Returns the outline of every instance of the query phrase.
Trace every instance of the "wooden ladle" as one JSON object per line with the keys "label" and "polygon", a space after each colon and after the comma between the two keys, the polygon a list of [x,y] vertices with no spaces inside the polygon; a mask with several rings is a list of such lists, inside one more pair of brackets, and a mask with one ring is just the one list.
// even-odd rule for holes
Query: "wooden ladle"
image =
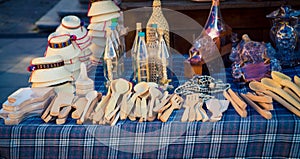
{"label": "wooden ladle", "polygon": [[85,115],[87,112],[92,102],[96,97],[97,99],[98,94],[97,91],[92,91],[86,94],[87,104],[85,105],[83,113],[82,113],[81,117],[77,123],[80,124],[82,124],[83,123],[85,119]]}
{"label": "wooden ladle", "polygon": [[151,98],[149,107],[149,111],[148,116],[149,118],[153,117],[153,109],[155,102],[156,99],[160,97],[162,97],[163,94],[162,93],[160,90],[154,87],[150,87],[149,91]]}
{"label": "wooden ladle", "polygon": [[294,81],[297,86],[300,87],[300,79],[297,75],[295,76],[294,77]]}
{"label": "wooden ladle", "polygon": [[274,80],[267,78],[263,78],[261,81],[261,82],[265,87],[266,89],[271,91],[279,95],[284,99],[291,103],[293,105],[298,109],[300,110],[300,103],[298,102],[292,97],[282,89],[281,90],[281,85],[274,81]]}
{"label": "wooden ladle", "polygon": [[300,117],[300,110],[299,110],[289,103],[276,94],[272,92],[267,90],[265,86],[261,83],[260,82],[252,81],[251,83],[250,81],[249,88],[252,90],[258,93],[263,93],[270,96],[275,100],[281,104],[283,106],[289,110],[296,115]]}
{"label": "wooden ladle", "polygon": [[129,100],[127,104],[127,108],[126,113],[125,111],[126,117],[127,117],[131,111],[134,105],[135,101],[136,100],[138,96],[142,96],[144,94],[148,92],[149,88],[148,84],[145,82],[141,82],[139,83],[134,86],[134,90],[135,92],[131,98]]}
{"label": "wooden ladle", "polygon": [[287,87],[294,91],[300,98],[300,89],[296,84],[292,82],[290,77],[282,73],[276,71],[272,71],[271,75],[274,80],[275,81],[279,83],[281,85],[285,87]]}
{"label": "wooden ladle", "polygon": [[107,118],[112,112],[114,110],[118,100],[120,96],[121,95],[127,92],[128,90],[129,92],[130,87],[128,83],[129,82],[123,79],[117,79],[116,82],[112,82],[111,84],[111,88],[112,92],[111,98],[106,108],[105,113],[105,118]]}

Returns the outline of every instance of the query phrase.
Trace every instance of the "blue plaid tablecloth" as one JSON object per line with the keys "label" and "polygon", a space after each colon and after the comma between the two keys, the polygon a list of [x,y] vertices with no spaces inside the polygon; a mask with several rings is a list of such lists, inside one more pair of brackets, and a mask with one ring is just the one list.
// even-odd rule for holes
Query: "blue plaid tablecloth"
{"label": "blue plaid tablecloth", "polygon": [[[286,109],[276,102],[274,102],[273,119],[267,120],[260,116],[253,108],[247,106],[248,118],[242,118],[235,112],[232,106],[225,112],[221,121],[217,122],[197,122],[183,123],[179,121],[184,110],[180,110],[173,112],[168,122],[164,123],[159,121],[138,123],[127,120],[123,121],[119,121],[116,125],[112,127],[104,125],[77,125],[70,117],[64,125],[56,125],[53,123],[45,123],[38,117],[28,118],[19,125],[11,126],[4,125],[4,121],[0,119],[0,157],[7,158],[245,158],[249,157],[266,158],[300,158],[300,118],[292,114]],[[100,66],[94,75],[96,87],[98,91],[105,93],[105,88],[102,68]],[[230,69],[226,69],[227,82],[231,83],[234,90],[240,92],[248,91],[247,86],[242,86],[232,81],[230,73]],[[173,84],[177,85],[185,81],[183,77],[183,64],[174,66],[173,70],[178,72]],[[285,69],[283,72],[291,76],[299,75],[300,67]]]}

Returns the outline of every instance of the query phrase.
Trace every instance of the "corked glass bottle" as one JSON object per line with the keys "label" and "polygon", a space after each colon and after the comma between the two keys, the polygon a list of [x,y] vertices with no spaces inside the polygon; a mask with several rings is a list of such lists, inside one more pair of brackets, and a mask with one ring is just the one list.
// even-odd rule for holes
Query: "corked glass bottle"
{"label": "corked glass bottle", "polygon": [[213,39],[221,54],[222,56],[231,52],[231,40],[230,42],[232,30],[224,21],[221,14],[220,7],[220,0],[212,0],[212,5],[210,11],[209,16],[204,27],[206,33]]}
{"label": "corked glass bottle", "polygon": [[153,11],[151,16],[149,20],[148,21],[146,28],[146,40],[147,44],[155,37],[151,36],[156,34],[153,34],[154,31],[152,27],[151,28],[152,24],[157,24],[158,29],[163,29],[164,31],[164,37],[166,42],[169,48],[170,46],[169,30],[169,26],[167,21],[162,12],[161,5],[161,1],[159,0],[154,0],[153,3]]}

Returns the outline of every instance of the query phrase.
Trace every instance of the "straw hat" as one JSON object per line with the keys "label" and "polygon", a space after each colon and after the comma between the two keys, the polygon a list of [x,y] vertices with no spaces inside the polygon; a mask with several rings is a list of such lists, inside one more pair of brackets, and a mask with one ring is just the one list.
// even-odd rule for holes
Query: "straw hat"
{"label": "straw hat", "polygon": [[101,22],[108,21],[114,18],[118,18],[120,17],[120,13],[118,12],[114,12],[112,13],[104,14],[91,17],[90,20],[91,23],[95,23],[99,22],[97,23]]}
{"label": "straw hat", "polygon": [[100,1],[94,2],[92,3],[90,8],[88,12],[88,15],[89,17],[103,14],[107,14],[108,13],[120,11],[120,9],[113,1],[109,0],[110,1]]}
{"label": "straw hat", "polygon": [[110,27],[112,23],[110,19],[109,21],[107,21],[96,23],[92,23],[88,25],[88,29],[90,30],[105,31],[107,27],[108,29],[109,25]]}
{"label": "straw hat", "polygon": [[92,40],[92,42],[99,46],[105,47],[106,45],[106,38],[102,37],[93,37]]}
{"label": "straw hat", "polygon": [[88,33],[87,29],[83,26],[83,24],[80,19],[77,16],[71,15],[70,16],[66,16],[63,18],[61,23],[56,30],[56,32],[67,32],[71,35],[75,35],[76,37],[75,41],[76,41],[77,44],[82,50],[83,48],[82,44],[83,45],[86,47],[87,47],[86,44],[88,44],[90,45],[91,38],[87,35]]}
{"label": "straw hat", "polygon": [[63,60],[68,60],[73,59],[79,55],[81,51],[78,47],[77,45],[72,42],[75,39],[72,39],[70,34],[65,32],[53,32],[55,33],[51,33],[48,37],[48,47],[46,52],[46,56],[57,55],[61,55],[63,58]]}
{"label": "straw hat", "polygon": [[93,43],[90,47],[91,52],[92,50],[93,55],[92,56],[96,58],[100,58],[103,57],[104,52],[105,48],[106,47],[102,47],[97,45]]}
{"label": "straw hat", "polygon": [[72,76],[70,72],[66,70],[62,57],[58,55],[54,55],[56,56],[43,57],[35,58],[31,61],[31,65],[28,68],[29,71],[32,71],[32,73],[29,80],[31,82],[44,82],[55,81],[63,79],[65,79],[69,80],[71,76]]}
{"label": "straw hat", "polygon": [[106,36],[106,31],[99,31],[93,30],[89,30],[89,31],[88,35],[92,37],[92,40],[94,37],[105,38]]}

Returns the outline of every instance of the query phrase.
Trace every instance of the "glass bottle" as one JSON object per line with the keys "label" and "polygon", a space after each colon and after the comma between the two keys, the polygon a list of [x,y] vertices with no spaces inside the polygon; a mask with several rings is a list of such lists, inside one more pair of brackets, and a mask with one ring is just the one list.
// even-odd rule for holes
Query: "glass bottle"
{"label": "glass bottle", "polygon": [[171,81],[169,79],[168,81],[167,68],[167,67],[169,63],[169,49],[164,39],[164,31],[161,29],[159,29],[159,39],[158,54],[158,60],[157,65],[158,70],[157,70],[161,84],[166,85]]}
{"label": "glass bottle", "polygon": [[118,77],[118,60],[117,53],[115,50],[115,48],[111,37],[112,33],[112,30],[109,28],[106,29],[107,37],[105,49],[104,56],[104,75],[109,84],[112,80],[119,78]]}
{"label": "glass bottle", "polygon": [[221,54],[222,55],[226,55],[224,54],[230,53],[231,49],[230,45],[231,45],[230,41],[231,39],[231,35],[232,29],[227,25],[225,23],[222,17],[220,9],[220,1],[218,0],[212,0],[212,5],[210,11],[209,16],[204,27],[206,34],[210,36],[214,41]]}
{"label": "glass bottle", "polygon": [[142,24],[140,23],[136,23],[136,33],[134,41],[132,46],[131,53],[132,61],[133,77],[133,82],[136,82],[136,78],[137,74],[136,75],[137,69],[137,59],[136,61],[138,47],[139,37],[139,33],[142,32]]}
{"label": "glass bottle", "polygon": [[138,72],[137,74],[138,78],[138,82],[143,82],[141,81],[148,82],[149,82],[149,75],[148,58],[148,54],[147,47],[145,41],[145,34],[144,32],[140,32],[139,35],[138,49],[137,54],[137,68]]}
{"label": "glass bottle", "polygon": [[158,28],[160,28],[164,30],[164,34],[165,40],[169,48],[170,46],[169,30],[169,26],[167,21],[163,14],[161,7],[161,1],[159,0],[154,0],[153,3],[152,8],[153,6],[153,11],[151,16],[149,20],[148,21],[146,28],[146,36],[147,34],[146,41],[148,44],[149,40],[150,38],[151,40],[151,35],[153,35],[153,33],[150,33],[154,30],[151,30],[151,25],[153,24],[157,24]]}

